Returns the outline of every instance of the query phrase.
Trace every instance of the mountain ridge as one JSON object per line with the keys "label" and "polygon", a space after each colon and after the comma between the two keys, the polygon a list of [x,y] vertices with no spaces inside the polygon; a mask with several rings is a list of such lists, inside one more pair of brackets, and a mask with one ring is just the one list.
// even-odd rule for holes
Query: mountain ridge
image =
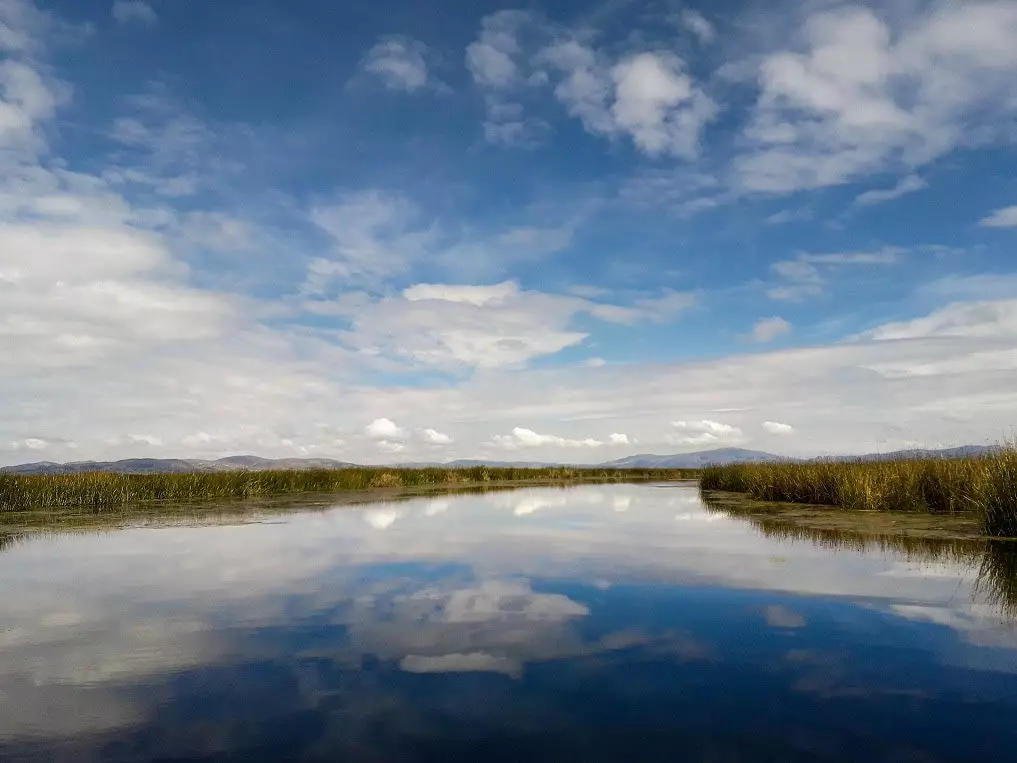
{"label": "mountain ridge", "polygon": [[[789,461],[820,462],[826,461],[845,462],[864,460],[893,460],[913,458],[957,458],[981,455],[996,450],[998,446],[967,445],[942,449],[914,449],[856,455],[797,458],[784,457],[765,452],[738,448],[720,448],[673,455],[638,454],[596,464],[574,464],[527,461],[498,461],[482,459],[459,459],[448,462],[422,462],[386,465],[372,465],[393,468],[415,468],[432,467],[465,468],[479,466],[514,468],[536,468],[556,466],[586,466],[592,468],[700,468],[705,466],[741,463]],[[0,467],[0,474],[35,474],[64,475],[103,471],[122,473],[209,473],[238,470],[258,471],[284,469],[335,469],[371,466],[325,458],[287,458],[273,459],[245,454],[212,460],[140,458],[111,461],[84,461],[61,463],[44,461]]]}

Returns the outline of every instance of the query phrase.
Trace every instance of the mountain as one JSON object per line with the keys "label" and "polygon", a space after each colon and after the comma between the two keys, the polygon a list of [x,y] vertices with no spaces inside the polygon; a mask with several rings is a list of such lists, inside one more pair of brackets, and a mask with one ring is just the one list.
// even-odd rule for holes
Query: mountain
{"label": "mountain", "polygon": [[[87,461],[66,463],[38,462],[0,468],[0,473],[21,474],[70,474],[101,471],[128,473],[184,473],[241,470],[261,471],[276,469],[295,470],[352,468],[360,465],[326,458],[291,458],[271,459],[248,455],[237,455],[214,460],[188,459],[130,459],[108,462]],[[980,446],[971,445],[937,450],[916,449],[852,456],[819,457],[810,459],[791,459],[764,452],[737,448],[723,448],[673,455],[640,454],[590,466],[604,468],[698,468],[709,465],[792,460],[825,461],[894,460],[925,458],[957,458],[979,456],[996,450],[999,446]],[[449,462],[425,462],[390,465],[389,468],[409,468],[430,467],[463,468],[481,466],[508,468],[541,468],[564,464],[527,461],[498,461],[479,459],[461,459]]]}
{"label": "mountain", "polygon": [[91,461],[72,462],[61,464],[50,462],[40,462],[4,467],[0,467],[0,473],[61,475],[91,472],[143,473],[203,473],[239,470],[261,471],[276,469],[296,470],[309,469],[334,469],[354,467],[356,464],[321,458],[300,459],[296,458],[270,459],[247,455],[228,457],[216,460],[186,459],[127,459],[109,462]]}
{"label": "mountain", "polygon": [[768,462],[784,460],[782,457],[763,452],[737,448],[722,448],[682,454],[668,455],[639,454],[601,464],[598,466],[621,468],[697,468],[709,465],[756,462]]}
{"label": "mountain", "polygon": [[820,457],[809,460],[816,461],[887,461],[944,458],[968,458],[986,455],[1000,449],[999,446],[966,445],[957,447],[941,449],[911,449],[895,451],[884,453],[873,453],[857,456]]}

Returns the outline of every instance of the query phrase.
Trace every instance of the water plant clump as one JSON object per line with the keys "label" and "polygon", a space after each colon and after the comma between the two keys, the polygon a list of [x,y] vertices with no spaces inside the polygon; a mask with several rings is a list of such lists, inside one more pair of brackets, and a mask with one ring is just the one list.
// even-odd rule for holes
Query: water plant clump
{"label": "water plant clump", "polygon": [[0,474],[0,513],[48,507],[91,507],[98,510],[152,501],[207,501],[257,498],[278,495],[305,493],[340,493],[359,490],[419,488],[498,483],[555,482],[623,482],[685,479],[697,477],[697,471],[688,469],[609,469],[574,467],[524,468],[502,468],[479,466],[466,468],[430,468],[408,469],[367,467],[331,470],[247,471],[170,474],[133,474],[94,472],[69,475],[22,475]]}
{"label": "water plant clump", "polygon": [[714,466],[703,469],[700,479],[700,489],[744,493],[757,500],[835,506],[858,510],[945,513],[977,512],[985,535],[996,537],[1017,537],[1017,447],[1011,442],[983,456],[957,459],[905,459],[888,461],[812,462],[786,462]]}

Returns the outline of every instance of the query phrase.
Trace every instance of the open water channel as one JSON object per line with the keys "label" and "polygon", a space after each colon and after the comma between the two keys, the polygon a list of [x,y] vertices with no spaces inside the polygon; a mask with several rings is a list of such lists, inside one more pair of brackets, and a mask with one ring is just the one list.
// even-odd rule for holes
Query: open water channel
{"label": "open water channel", "polygon": [[1017,759],[1017,628],[1015,624],[1013,552],[974,541],[885,542],[849,533],[786,531],[706,507],[692,485],[597,485],[566,488],[536,488],[259,514],[256,521],[29,534],[0,543],[0,759],[8,761],[601,761],[944,761]]}

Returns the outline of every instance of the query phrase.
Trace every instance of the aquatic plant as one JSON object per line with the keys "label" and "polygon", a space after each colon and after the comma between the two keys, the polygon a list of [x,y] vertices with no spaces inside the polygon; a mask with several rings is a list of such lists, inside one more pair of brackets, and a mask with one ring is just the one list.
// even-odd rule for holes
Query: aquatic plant
{"label": "aquatic plant", "polygon": [[612,469],[576,467],[504,468],[479,466],[466,468],[437,467],[413,469],[371,467],[330,470],[244,471],[171,474],[133,474],[94,472],[66,475],[24,475],[0,474],[0,513],[48,507],[89,507],[100,510],[152,501],[207,501],[256,498],[297,493],[338,493],[375,489],[407,489],[478,484],[544,482],[625,482],[696,478],[698,471],[688,469]]}
{"label": "aquatic plant", "polygon": [[835,506],[860,510],[944,513],[977,512],[986,535],[997,537],[1017,537],[1017,448],[1012,442],[979,457],[951,459],[946,458],[906,459],[883,461],[841,461],[783,462],[705,467],[700,476],[700,489],[744,493],[757,500]]}

